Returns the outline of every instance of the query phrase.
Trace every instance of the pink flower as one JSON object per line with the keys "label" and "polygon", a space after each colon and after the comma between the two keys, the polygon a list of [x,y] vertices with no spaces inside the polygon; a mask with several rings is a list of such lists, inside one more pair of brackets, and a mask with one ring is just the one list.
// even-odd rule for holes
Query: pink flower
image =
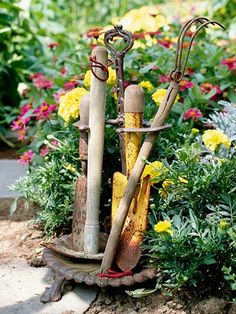
{"label": "pink flower", "polygon": [[59,100],[61,96],[65,94],[65,91],[61,90],[59,91],[54,94],[53,93],[53,97],[57,104],[58,102],[59,104]]}
{"label": "pink flower", "polygon": [[18,119],[17,119],[12,122],[11,129],[14,130],[19,130],[21,129],[29,122],[30,118],[22,119],[19,115]]}
{"label": "pink flower", "polygon": [[232,57],[230,58],[228,58],[221,61],[221,64],[227,66],[228,69],[231,70],[235,70],[236,68],[236,58]]}
{"label": "pink flower", "polygon": [[59,46],[59,43],[57,42],[52,42],[48,44],[47,43],[47,47],[51,49],[55,48],[55,47]]}
{"label": "pink flower", "polygon": [[32,104],[28,103],[30,104],[26,104],[21,107],[20,110],[19,116],[21,116],[21,117],[25,115],[31,108],[32,110]]}
{"label": "pink flower", "polygon": [[28,77],[31,79],[32,80],[41,76],[43,76],[43,73],[39,72],[38,73],[34,73]]}
{"label": "pink flower", "polygon": [[170,78],[168,74],[166,75],[160,75],[159,80],[160,83],[163,83],[170,82]]}
{"label": "pink flower", "polygon": [[180,91],[183,91],[189,88],[191,88],[195,85],[193,83],[187,80],[181,80],[179,83],[180,87]]}
{"label": "pink flower", "polygon": [[59,144],[58,140],[53,140],[52,139],[51,144],[55,146],[59,146]]}
{"label": "pink flower", "polygon": [[35,154],[32,150],[31,150],[24,152],[23,155],[20,156],[18,160],[20,164],[27,165],[30,161],[31,163],[31,161]]}
{"label": "pink flower", "polygon": [[45,147],[41,148],[40,152],[40,156],[45,157],[47,155],[49,155],[47,154],[51,151],[50,150],[49,146],[46,145]]}
{"label": "pink flower", "polygon": [[45,102],[43,102],[43,104],[34,110],[34,114],[38,115],[37,116],[36,120],[45,119],[47,119],[49,117],[50,113],[52,113],[55,109],[56,111],[57,106],[55,105],[50,105]]}
{"label": "pink flower", "polygon": [[65,83],[64,88],[66,90],[71,90],[75,88],[78,84],[78,82],[74,81],[69,81]]}
{"label": "pink flower", "polygon": [[188,109],[188,110],[184,112],[183,119],[185,120],[192,119],[192,117],[194,121],[198,121],[199,118],[203,116],[203,115],[199,109],[197,108],[192,108]]}
{"label": "pink flower", "polygon": [[33,84],[35,87],[40,89],[43,88],[47,89],[52,88],[53,84],[53,82],[47,79],[46,78],[43,74],[40,74],[33,78]]}
{"label": "pink flower", "polygon": [[18,129],[18,140],[23,141],[26,137],[28,128],[25,126],[24,125],[22,129]]}

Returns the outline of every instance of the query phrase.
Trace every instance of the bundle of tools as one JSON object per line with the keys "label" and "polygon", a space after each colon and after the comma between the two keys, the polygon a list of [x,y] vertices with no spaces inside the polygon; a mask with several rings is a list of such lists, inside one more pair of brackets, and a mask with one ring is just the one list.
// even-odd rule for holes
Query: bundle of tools
{"label": "bundle of tools", "polygon": [[[149,267],[148,263],[140,263],[141,253],[140,247],[146,230],[149,204],[150,184],[149,176],[142,177],[144,168],[160,131],[170,128],[170,125],[163,125],[174,103],[179,91],[179,82],[183,79],[190,51],[194,38],[201,29],[209,24],[223,26],[215,21],[211,21],[204,17],[198,17],[189,21],[183,26],[178,38],[174,70],[170,74],[171,81],[166,94],[152,122],[148,123],[143,121],[144,101],[144,91],[137,85],[130,85],[124,91],[124,82],[123,63],[125,55],[132,47],[134,40],[131,33],[118,26],[106,32],[104,38],[105,47],[99,46],[95,47],[90,58],[91,64],[91,83],[90,94],[83,97],[80,103],[80,121],[74,124],[80,132],[79,155],[83,173],[77,180],[73,215],[72,234],[61,237],[50,243],[45,243],[44,258],[47,265],[54,271],[56,278],[51,288],[47,288],[41,298],[41,302],[58,301],[61,297],[62,287],[66,280],[73,280],[78,283],[84,282],[89,285],[96,284],[102,287],[107,286],[131,285],[155,278],[157,270]],[[107,123],[118,127],[122,172],[115,172],[113,176],[111,221],[112,225],[110,235],[100,232],[99,221],[104,142],[104,131]],[[106,81],[109,75],[108,66],[109,66],[108,51],[111,53],[116,70],[117,84],[117,118],[105,121]],[[183,55],[184,38],[189,29],[196,23],[201,23],[192,34],[187,51]],[[123,43],[123,48],[115,49],[114,43],[119,38]],[[141,137],[142,133],[148,133],[143,141]]]}

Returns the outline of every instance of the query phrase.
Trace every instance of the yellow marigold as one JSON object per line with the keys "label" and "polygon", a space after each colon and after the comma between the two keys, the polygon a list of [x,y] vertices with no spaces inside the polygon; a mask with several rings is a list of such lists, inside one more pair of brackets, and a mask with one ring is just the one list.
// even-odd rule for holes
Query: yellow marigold
{"label": "yellow marigold", "polygon": [[153,86],[151,82],[149,81],[141,81],[138,85],[143,88],[148,90],[149,91],[153,89]]}
{"label": "yellow marigold", "polygon": [[[109,67],[108,69],[109,75],[109,76],[106,82],[108,85],[112,85],[111,86],[116,84],[116,71],[113,69]],[[83,83],[86,88],[89,88],[90,87],[91,79],[91,70],[88,70],[85,74]]]}
{"label": "yellow marigold", "polygon": [[160,13],[156,6],[144,6],[138,9],[134,9],[128,12],[119,20],[114,20],[113,23],[123,25],[124,29],[126,29],[132,32],[143,31],[153,31],[153,32],[160,28],[160,27],[165,26],[168,24],[166,17],[161,14]]}
{"label": "yellow marigold", "polygon": [[83,88],[75,88],[59,98],[59,107],[58,114],[67,122],[71,119],[76,119],[79,115],[79,105],[81,97],[87,94],[89,92]]}
{"label": "yellow marigold", "polygon": [[91,70],[88,70],[85,74],[84,76],[83,85],[87,88],[89,88],[91,80]]}
{"label": "yellow marigold", "polygon": [[171,229],[171,222],[166,220],[162,221],[160,221],[154,226],[154,230],[158,233],[162,233],[166,232],[170,234],[171,235],[173,235],[173,231]]}
{"label": "yellow marigold", "polygon": [[222,229],[227,229],[229,227],[229,223],[225,220],[221,220],[219,223],[219,228]]}
{"label": "yellow marigold", "polygon": [[159,182],[160,179],[159,178],[160,176],[167,172],[167,168],[165,167],[164,167],[163,163],[159,161],[154,161],[156,162],[149,163],[149,164],[145,166],[142,176],[142,179],[148,175],[150,175],[150,179],[152,184]]}
{"label": "yellow marigold", "polygon": [[170,190],[171,185],[174,185],[174,182],[172,180],[168,179],[167,179],[162,183],[162,187],[159,191],[160,196],[163,198],[167,197],[168,193],[169,188]]}
{"label": "yellow marigold", "polygon": [[67,171],[68,170],[70,172],[75,173],[76,171],[76,169],[70,164],[69,164],[65,167]]}
{"label": "yellow marigold", "polygon": [[178,178],[181,183],[187,184],[188,182],[189,181],[184,178],[180,176]]}
{"label": "yellow marigold", "polygon": [[193,128],[192,127],[191,132],[193,135],[197,135],[199,133],[199,129],[195,128]]}
{"label": "yellow marigold", "polygon": [[218,130],[206,130],[202,136],[202,139],[205,145],[209,150],[213,151],[221,144],[222,144],[227,147],[230,147],[231,143],[231,142],[228,136],[223,133],[222,131]]}
{"label": "yellow marigold", "polygon": [[[153,95],[152,93],[152,98],[158,107],[161,104],[166,94],[167,90],[165,89],[157,89],[155,93]],[[175,102],[175,103],[179,100],[179,96],[177,95]]]}

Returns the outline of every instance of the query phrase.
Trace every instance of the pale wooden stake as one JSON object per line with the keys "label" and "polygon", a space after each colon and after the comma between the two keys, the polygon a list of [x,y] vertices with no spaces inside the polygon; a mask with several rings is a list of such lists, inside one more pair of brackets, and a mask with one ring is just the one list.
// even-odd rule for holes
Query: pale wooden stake
{"label": "pale wooden stake", "polygon": [[[89,114],[89,132],[88,153],[87,196],[87,207],[86,222],[84,230],[84,253],[97,254],[99,249],[99,219],[100,197],[101,190],[102,168],[104,144],[105,111],[106,83],[95,77],[92,72],[91,77],[90,97]],[[98,46],[93,49],[92,56],[97,62],[99,62],[105,66],[108,64],[108,57],[107,48]],[[99,78],[106,78],[106,73],[101,68],[95,67],[92,69]]]}

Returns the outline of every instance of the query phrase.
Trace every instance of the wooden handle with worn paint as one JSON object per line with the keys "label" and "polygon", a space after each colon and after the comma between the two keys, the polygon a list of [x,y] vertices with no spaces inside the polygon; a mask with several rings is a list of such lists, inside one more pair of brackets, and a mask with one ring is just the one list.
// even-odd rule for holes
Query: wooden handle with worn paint
{"label": "wooden handle with worn paint", "polygon": [[[148,158],[155,143],[158,133],[148,133],[144,142],[141,147],[138,157],[127,184],[124,195],[119,205],[116,216],[113,223],[106,247],[101,267],[101,272],[106,272],[112,265],[116,252],[120,235],[122,231],[128,212],[130,206],[138,183],[142,174],[143,170],[145,166],[145,160]],[[170,84],[166,94],[159,108],[151,125],[151,127],[157,127],[162,126],[173,105],[178,93],[179,89],[179,85],[172,81]]]}
{"label": "wooden handle with worn paint", "polygon": [[[143,123],[142,119],[144,107],[144,93],[142,88],[137,85],[131,85],[126,88],[125,92],[124,103],[125,128],[141,128]],[[141,139],[141,134],[137,132],[125,132],[125,141],[126,163],[126,174],[128,178],[132,170],[136,161],[140,149]]]}
{"label": "wooden handle with worn paint", "polygon": [[[89,111],[89,131],[88,154],[87,188],[87,207],[86,222],[84,230],[84,253],[97,254],[99,249],[99,220],[100,198],[102,174],[102,168],[104,145],[105,112],[106,82],[99,80],[98,78],[106,79],[106,73],[101,68],[93,66],[93,70],[95,74],[91,74],[90,100]],[[107,67],[108,63],[108,55],[106,47],[96,46],[92,52],[92,59]]]}
{"label": "wooden handle with worn paint", "polygon": [[76,182],[74,201],[73,217],[72,226],[72,236],[73,246],[76,251],[83,251],[84,243],[84,227],[86,219],[86,213],[87,207],[86,209],[87,193],[87,168],[88,146],[88,132],[82,128],[88,126],[89,120],[89,93],[81,98],[80,103],[80,119],[79,124],[81,128],[80,132],[79,149],[79,157],[81,161],[81,166],[83,171],[83,175],[78,178]]}

